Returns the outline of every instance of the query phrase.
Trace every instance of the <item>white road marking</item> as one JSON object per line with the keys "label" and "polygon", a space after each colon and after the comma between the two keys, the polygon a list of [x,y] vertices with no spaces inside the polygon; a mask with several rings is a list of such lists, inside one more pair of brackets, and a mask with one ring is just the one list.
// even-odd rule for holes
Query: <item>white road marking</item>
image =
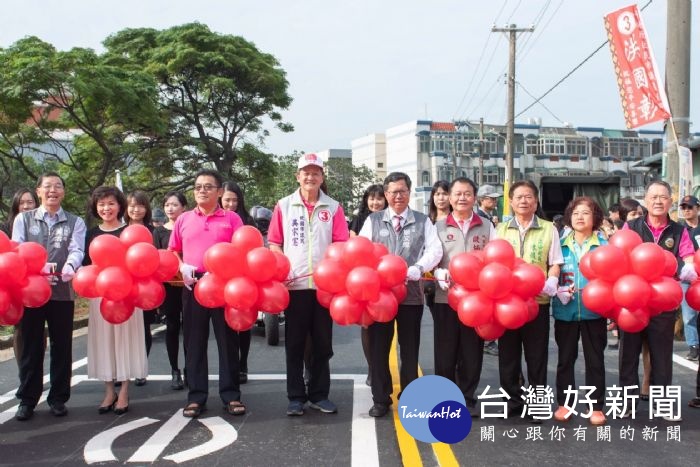
{"label": "white road marking", "polygon": [[111,448],[112,444],[115,439],[123,434],[136,429],[158,422],[158,420],[146,417],[144,417],[106,430],[98,434],[89,440],[84,449],[84,458],[86,463],[90,464],[99,462],[118,461],[114,455]]}
{"label": "white road marking", "polygon": [[365,375],[358,376],[354,375],[353,394],[353,403],[351,437],[351,463],[352,467],[370,467],[379,466],[379,458],[376,429],[374,418],[368,415],[368,411],[372,404],[371,390],[365,383]]}
{"label": "white road marking", "polygon": [[179,463],[185,462],[211,453],[223,449],[236,441],[238,434],[234,427],[220,417],[212,417],[208,418],[200,418],[199,421],[207,427],[212,432],[212,438],[208,441],[202,444],[175,454],[163,457],[166,460],[170,460]]}
{"label": "white road marking", "polygon": [[184,417],[180,408],[173,416],[169,419],[129,458],[128,462],[155,462],[159,456],[178,434],[192,419]]}
{"label": "white road marking", "polygon": [[679,356],[679,355],[674,353],[673,356],[673,361],[676,363],[689,369],[697,372],[698,370],[698,363],[695,363],[690,361],[683,357]]}

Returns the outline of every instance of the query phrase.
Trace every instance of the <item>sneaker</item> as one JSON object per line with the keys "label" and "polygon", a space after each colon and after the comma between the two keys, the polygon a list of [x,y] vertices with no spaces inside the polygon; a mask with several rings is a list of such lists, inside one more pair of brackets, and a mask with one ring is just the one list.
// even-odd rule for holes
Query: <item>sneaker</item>
{"label": "sneaker", "polygon": [[315,402],[309,402],[309,407],[320,411],[324,413],[337,413],[337,408],[335,404],[331,401],[327,399]]}
{"label": "sneaker", "polygon": [[558,421],[563,422],[569,421],[571,417],[572,413],[565,407],[564,406],[560,406],[553,414],[553,418]]}
{"label": "sneaker", "polygon": [[288,405],[287,412],[285,413],[289,416],[302,416],[304,413],[304,403],[303,403],[299,401],[290,401]]}
{"label": "sneaker", "polygon": [[690,360],[691,361],[698,361],[699,357],[699,353],[698,346],[691,346],[690,345],[688,354],[686,355],[686,359]]}
{"label": "sneaker", "polygon": [[498,346],[497,341],[489,341],[491,342],[487,342],[484,346],[484,353],[488,354],[489,355],[498,356]]}
{"label": "sneaker", "polygon": [[695,397],[689,401],[688,406],[692,408],[700,408],[700,397]]}

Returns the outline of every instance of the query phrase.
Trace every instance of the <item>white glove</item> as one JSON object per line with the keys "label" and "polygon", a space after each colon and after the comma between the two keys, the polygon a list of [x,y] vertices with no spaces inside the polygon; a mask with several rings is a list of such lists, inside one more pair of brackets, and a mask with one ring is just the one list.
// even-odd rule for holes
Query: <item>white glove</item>
{"label": "white glove", "polygon": [[182,263],[180,266],[179,270],[182,275],[184,285],[190,290],[192,290],[192,285],[196,282],[195,277],[196,267],[188,264]]}
{"label": "white glove", "polygon": [[407,271],[407,274],[406,279],[409,281],[417,281],[421,279],[422,274],[420,270],[417,266],[410,266]]}
{"label": "white glove", "polygon": [[563,305],[566,305],[571,301],[572,295],[568,286],[563,286],[558,288],[556,295],[559,299]]}
{"label": "white glove", "polygon": [[44,274],[47,280],[51,286],[55,285],[58,281],[58,277],[54,275],[57,265],[56,263],[47,263],[42,267],[41,273]]}
{"label": "white glove", "polygon": [[557,294],[558,286],[558,277],[549,277],[546,281],[541,293],[550,296],[548,297],[552,297]]}
{"label": "white glove", "polygon": [[694,265],[691,263],[683,266],[679,275],[679,280],[686,282],[692,282],[698,278],[697,272],[695,270]]}
{"label": "white glove", "polygon": [[70,263],[65,263],[62,269],[61,274],[61,280],[64,282],[68,282],[72,280],[75,275],[76,271]]}
{"label": "white glove", "polygon": [[446,291],[449,287],[449,283],[450,277],[448,269],[438,268],[433,271],[433,275],[437,282],[437,283],[441,290]]}

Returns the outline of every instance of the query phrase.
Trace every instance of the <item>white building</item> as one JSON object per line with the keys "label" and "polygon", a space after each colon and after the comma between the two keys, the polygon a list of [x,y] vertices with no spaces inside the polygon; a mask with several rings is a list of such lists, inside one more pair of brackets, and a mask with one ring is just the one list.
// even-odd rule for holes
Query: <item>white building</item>
{"label": "white building", "polygon": [[386,138],[384,133],[373,133],[368,135],[351,141],[352,162],[354,166],[365,166],[376,173],[378,179],[381,180],[385,178],[387,174],[386,161]]}

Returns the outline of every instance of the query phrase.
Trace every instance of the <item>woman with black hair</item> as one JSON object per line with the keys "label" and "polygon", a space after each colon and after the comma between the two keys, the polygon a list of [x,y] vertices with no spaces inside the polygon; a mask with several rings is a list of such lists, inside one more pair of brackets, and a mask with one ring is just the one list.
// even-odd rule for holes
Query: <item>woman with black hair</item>
{"label": "woman with black hair", "polygon": [[449,183],[444,180],[437,180],[434,184],[430,193],[429,202],[429,209],[428,216],[434,225],[439,220],[446,218],[452,210],[449,201]]}
{"label": "woman with black hair", "polygon": [[[250,225],[257,228],[254,219],[248,212],[245,207],[244,196],[242,190],[238,184],[232,181],[227,181],[222,184],[223,194],[220,200],[222,209],[235,212],[243,221],[244,225]],[[248,380],[248,367],[247,363],[251,342],[251,330],[238,332],[239,338],[239,382],[244,385]]]}

